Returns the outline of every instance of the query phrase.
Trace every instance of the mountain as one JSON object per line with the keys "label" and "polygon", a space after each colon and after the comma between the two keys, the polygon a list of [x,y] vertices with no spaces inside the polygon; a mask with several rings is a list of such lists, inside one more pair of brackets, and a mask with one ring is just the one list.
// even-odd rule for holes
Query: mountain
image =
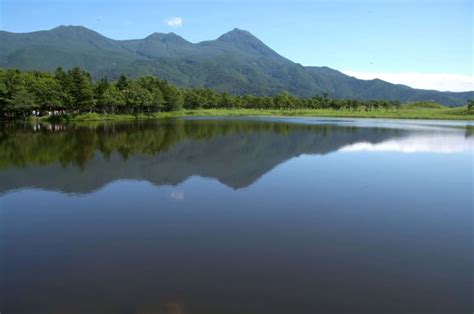
{"label": "mountain", "polygon": [[226,91],[236,94],[272,95],[286,91],[302,97],[308,97],[325,93],[334,98],[381,99],[407,101],[435,101],[449,106],[464,105],[468,99],[474,98],[474,92],[445,92],[415,89],[402,85],[393,84],[380,80],[360,80],[327,67],[306,67],[291,61],[278,54],[249,32],[237,28],[214,40],[192,43],[173,33],[154,33],[143,39],[127,40],[114,40],[81,26],[60,26],[50,30],[27,33],[15,33],[0,31],[0,67],[52,71],[61,66],[66,69],[75,66],[80,66],[88,71],[96,78],[106,75],[113,80],[123,73],[133,77],[144,75],[154,75],[183,87],[206,87],[221,91]]}

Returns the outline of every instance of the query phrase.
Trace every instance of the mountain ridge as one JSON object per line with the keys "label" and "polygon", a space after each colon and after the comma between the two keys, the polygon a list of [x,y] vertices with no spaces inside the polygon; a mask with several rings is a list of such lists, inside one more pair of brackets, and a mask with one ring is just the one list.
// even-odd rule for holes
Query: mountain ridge
{"label": "mountain ridge", "polygon": [[59,66],[67,69],[78,66],[90,72],[95,79],[105,75],[112,79],[124,74],[133,77],[145,75],[154,75],[182,87],[201,87],[238,94],[272,95],[286,91],[301,97],[308,97],[325,94],[334,98],[376,99],[408,101],[434,101],[451,106],[464,105],[469,98],[474,98],[474,92],[449,92],[415,89],[405,85],[389,83],[379,79],[369,80],[361,80],[325,66],[304,66],[290,60],[279,54],[249,32],[236,28],[215,39],[193,43],[174,33],[153,33],[142,39],[114,40],[83,26],[61,25],[52,29],[25,33],[17,33],[0,31],[0,67],[27,70],[53,71]]}

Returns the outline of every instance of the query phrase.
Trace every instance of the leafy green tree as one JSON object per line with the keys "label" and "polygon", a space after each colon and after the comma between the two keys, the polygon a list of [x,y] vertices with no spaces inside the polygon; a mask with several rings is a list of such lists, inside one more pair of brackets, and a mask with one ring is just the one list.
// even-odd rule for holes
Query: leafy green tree
{"label": "leafy green tree", "polygon": [[[155,90],[158,89],[160,89],[161,83],[158,79],[152,76],[148,75],[146,76],[140,77],[137,82],[141,87],[146,89],[147,90],[151,93]],[[119,80],[120,82],[120,77]]]}
{"label": "leafy green tree", "polygon": [[5,91],[6,97],[7,99],[11,99],[16,92],[19,91],[24,88],[24,81],[22,75],[22,73],[18,70],[14,70],[10,69],[5,72],[3,80]]}
{"label": "leafy green tree", "polygon": [[208,88],[205,89],[200,91],[201,95],[203,98],[203,108],[207,108],[207,109],[211,108],[215,108],[218,107],[219,99],[219,95],[212,90]]}
{"label": "leafy green tree", "polygon": [[101,96],[110,86],[107,76],[105,76],[100,79],[99,79],[95,85],[94,90],[94,96],[97,98]]}
{"label": "leafy green tree", "polygon": [[274,102],[277,108],[282,109],[290,109],[292,105],[291,101],[292,101],[290,96],[289,93],[285,92],[284,92],[282,93],[281,93],[274,98]]}
{"label": "leafy green tree", "polygon": [[131,81],[128,85],[127,89],[124,91],[125,101],[129,111],[135,114],[143,112],[143,109],[145,109],[152,105],[152,95],[144,88],[140,86],[137,82]]}
{"label": "leafy green tree", "polygon": [[226,109],[232,108],[234,107],[234,103],[233,99],[229,93],[225,92],[221,94],[218,102],[219,106],[219,107],[224,108],[228,108]]}
{"label": "leafy green tree", "polygon": [[38,108],[36,99],[34,95],[26,90],[23,89],[18,91],[14,94],[9,102],[10,107],[16,114],[20,115],[25,118],[30,115],[33,110]]}
{"label": "leafy green tree", "polygon": [[116,87],[121,91],[123,91],[127,89],[129,85],[129,82],[127,78],[123,73],[119,78],[116,83]]}
{"label": "leafy green tree", "polygon": [[203,97],[199,94],[197,90],[193,89],[192,89],[185,92],[184,101],[184,108],[189,109],[197,109],[201,107],[204,101],[203,102]]}
{"label": "leafy green tree", "polygon": [[179,110],[182,108],[184,101],[183,97],[179,90],[175,87],[166,83],[166,84],[163,85],[162,90],[163,95],[164,99],[164,105],[163,107],[164,111],[174,111]]}
{"label": "leafy green tree", "polygon": [[94,96],[93,87],[90,75],[86,72],[81,70],[79,67],[75,67],[67,73],[70,77],[70,86],[69,93],[73,100],[73,105],[77,110],[82,111],[87,110],[92,111],[94,104]]}
{"label": "leafy green tree", "polygon": [[467,111],[469,113],[474,113],[474,100],[468,100]]}
{"label": "leafy green tree", "polygon": [[150,75],[139,78],[137,82],[140,87],[146,90],[150,93],[151,97],[151,102],[144,104],[144,110],[149,113],[153,111],[164,111],[165,100],[163,94],[161,90],[162,82],[158,79]]}
{"label": "leafy green tree", "polygon": [[113,114],[117,111],[123,111],[123,107],[125,106],[126,102],[125,98],[123,94],[117,87],[113,85],[109,85],[101,94],[97,99],[97,105],[104,110],[108,110]]}
{"label": "leafy green tree", "polygon": [[349,106],[352,111],[356,111],[359,106],[359,102],[356,100],[354,99],[349,101]]}
{"label": "leafy green tree", "polygon": [[5,115],[5,114],[7,111],[7,104],[8,100],[7,91],[7,87],[5,83],[5,76],[6,72],[5,71],[0,69],[0,114]]}
{"label": "leafy green tree", "polygon": [[73,109],[74,104],[74,100],[71,94],[70,95],[71,85],[71,79],[69,75],[60,67],[58,67],[54,73],[53,77],[55,80],[59,85],[59,96],[62,106],[68,109]]}
{"label": "leafy green tree", "polygon": [[62,100],[62,90],[59,82],[53,76],[48,73],[32,72],[34,73],[26,73],[24,76],[24,83],[25,87],[28,91],[34,95],[37,102],[38,108],[43,112],[49,111],[60,110],[64,107]]}
{"label": "leafy green tree", "polygon": [[164,111],[165,100],[162,92],[160,89],[156,88],[151,92],[151,104],[150,109],[156,111]]}

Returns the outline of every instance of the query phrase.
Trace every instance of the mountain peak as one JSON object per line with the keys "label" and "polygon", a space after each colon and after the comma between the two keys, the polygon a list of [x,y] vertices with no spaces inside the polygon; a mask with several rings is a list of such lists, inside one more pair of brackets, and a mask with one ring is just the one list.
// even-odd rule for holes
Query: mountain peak
{"label": "mountain peak", "polygon": [[189,44],[189,42],[180,36],[172,32],[168,33],[163,33],[155,32],[146,37],[145,40],[159,40],[157,41],[172,43],[170,42],[177,43],[184,43]]}
{"label": "mountain peak", "polygon": [[215,42],[228,47],[231,47],[231,49],[238,49],[242,53],[250,53],[254,55],[263,56],[268,56],[282,58],[277,53],[263,43],[263,42],[248,31],[235,28],[233,30],[220,36]]}
{"label": "mountain peak", "polygon": [[248,31],[237,28],[235,28],[229,32],[227,33],[231,33],[246,34],[250,34],[250,32],[248,32]]}
{"label": "mountain peak", "polygon": [[82,32],[91,32],[96,33],[96,32],[87,28],[83,26],[71,25],[60,25],[52,29],[50,31],[57,32],[74,31],[77,32],[81,31]]}
{"label": "mountain peak", "polygon": [[153,32],[155,33],[152,33],[146,37],[144,38],[147,39],[160,39],[166,36],[168,34],[157,32]]}
{"label": "mountain peak", "polygon": [[223,41],[232,41],[237,39],[241,39],[245,38],[250,39],[257,40],[259,41],[256,37],[249,32],[245,30],[237,29],[239,28],[234,28],[234,29],[222,35],[218,38],[218,40]]}
{"label": "mountain peak", "polygon": [[88,37],[101,38],[105,39],[107,38],[100,34],[95,31],[90,29],[83,26],[69,25],[60,25],[50,30],[51,33],[56,35],[57,36],[69,38],[78,37]]}

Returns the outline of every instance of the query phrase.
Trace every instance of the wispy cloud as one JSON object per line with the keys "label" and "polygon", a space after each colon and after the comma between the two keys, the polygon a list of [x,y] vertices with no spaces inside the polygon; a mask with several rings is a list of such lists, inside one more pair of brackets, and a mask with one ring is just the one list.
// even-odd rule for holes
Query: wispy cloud
{"label": "wispy cloud", "polygon": [[361,79],[369,80],[377,78],[391,83],[407,85],[414,88],[425,89],[430,89],[442,91],[470,91],[474,90],[474,77],[467,75],[450,74],[442,73],[429,73],[407,72],[401,73],[379,72],[363,72],[347,70],[343,70],[342,72],[348,75]]}
{"label": "wispy cloud", "polygon": [[339,149],[340,152],[387,152],[410,153],[435,153],[442,154],[459,153],[472,151],[474,143],[474,140],[465,139],[464,134],[453,135],[433,136],[414,136],[406,138],[389,140],[379,143],[360,142],[345,146]]}
{"label": "wispy cloud", "polygon": [[165,22],[168,26],[173,27],[181,27],[183,23],[183,19],[180,17],[171,17],[167,19],[166,18]]}

